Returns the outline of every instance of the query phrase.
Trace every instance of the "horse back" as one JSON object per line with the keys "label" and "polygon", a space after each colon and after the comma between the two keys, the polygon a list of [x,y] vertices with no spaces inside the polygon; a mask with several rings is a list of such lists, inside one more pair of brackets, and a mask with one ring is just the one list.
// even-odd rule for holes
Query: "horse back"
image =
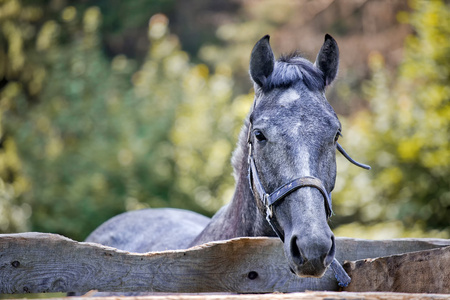
{"label": "horse back", "polygon": [[112,218],[101,225],[87,237],[86,242],[90,242],[97,243],[126,251],[141,253],[156,251],[183,249],[187,248],[193,240],[205,227],[209,223],[210,219],[197,213],[185,210],[169,208],[163,208],[159,209],[146,209],[127,212],[123,213]]}

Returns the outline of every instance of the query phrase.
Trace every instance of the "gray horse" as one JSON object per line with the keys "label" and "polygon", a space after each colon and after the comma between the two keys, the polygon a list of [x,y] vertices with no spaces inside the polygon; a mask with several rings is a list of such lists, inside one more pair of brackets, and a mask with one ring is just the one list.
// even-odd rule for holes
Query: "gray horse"
{"label": "gray horse", "polygon": [[254,83],[255,96],[253,108],[244,123],[232,161],[236,183],[234,195],[230,203],[219,210],[211,219],[193,212],[171,208],[159,209],[147,209],[123,213],[104,223],[87,238],[86,242],[94,242],[132,252],[144,252],[186,248],[207,242],[249,236],[279,236],[284,242],[284,251],[292,272],[303,277],[321,277],[335,257],[335,238],[327,222],[331,212],[331,192],[335,186],[336,172],[335,153],[337,149],[344,153],[337,142],[341,132],[341,124],[325,96],[325,89],[336,77],[339,61],[339,52],[337,42],[327,34],[314,64],[297,54],[282,57],[275,62],[268,35],[258,41],[252,51],[250,62],[250,75]]}

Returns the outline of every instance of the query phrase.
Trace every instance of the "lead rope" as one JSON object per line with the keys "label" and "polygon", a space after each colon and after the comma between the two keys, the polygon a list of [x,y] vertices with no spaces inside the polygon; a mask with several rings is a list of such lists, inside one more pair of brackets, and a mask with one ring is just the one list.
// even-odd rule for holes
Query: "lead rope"
{"label": "lead rope", "polygon": [[330,266],[334,273],[335,277],[338,282],[338,285],[341,287],[347,287],[351,281],[351,279],[343,268],[341,264],[338,262],[336,258],[334,258]]}
{"label": "lead rope", "polygon": [[[347,287],[348,285],[351,281],[351,279],[336,258],[335,257],[331,264],[331,267],[334,272],[336,278],[340,287]],[[337,147],[337,150],[348,160],[355,165],[362,168],[369,170],[372,168],[368,165],[363,164],[356,161],[349,156],[339,143],[336,143]]]}
{"label": "lead rope", "polygon": [[363,164],[356,161],[349,156],[339,143],[336,143],[337,149],[345,158],[355,165],[364,169],[369,170],[372,168],[368,165]]}

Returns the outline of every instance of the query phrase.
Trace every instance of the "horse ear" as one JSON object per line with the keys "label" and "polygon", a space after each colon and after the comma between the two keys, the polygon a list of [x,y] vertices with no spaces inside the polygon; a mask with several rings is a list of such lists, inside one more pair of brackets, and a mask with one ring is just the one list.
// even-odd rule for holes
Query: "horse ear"
{"label": "horse ear", "polygon": [[273,72],[275,59],[269,42],[270,36],[266,35],[257,42],[254,47],[251,54],[250,63],[250,70],[249,68],[250,75],[253,81],[261,87],[263,87],[268,76]]}
{"label": "horse ear", "polygon": [[339,50],[336,40],[328,34],[326,34],[324,43],[321,48],[318,54],[316,59],[315,66],[319,68],[324,74],[325,87],[326,86],[330,85],[335,78],[337,74],[339,65]]}

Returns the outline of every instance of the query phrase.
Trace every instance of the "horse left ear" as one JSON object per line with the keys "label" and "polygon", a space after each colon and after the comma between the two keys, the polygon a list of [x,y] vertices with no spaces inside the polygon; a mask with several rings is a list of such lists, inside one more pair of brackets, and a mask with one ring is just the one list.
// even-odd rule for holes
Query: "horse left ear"
{"label": "horse left ear", "polygon": [[324,74],[324,78],[325,86],[330,85],[335,78],[337,74],[339,65],[339,50],[336,40],[328,34],[326,34],[324,43],[321,48],[318,54],[316,59],[315,66],[319,68]]}
{"label": "horse left ear", "polygon": [[266,35],[257,42],[254,47],[251,54],[250,63],[250,67],[249,72],[253,81],[262,88],[266,81],[267,77],[269,77],[273,71],[275,62],[274,54],[273,53],[269,42],[270,36]]}

